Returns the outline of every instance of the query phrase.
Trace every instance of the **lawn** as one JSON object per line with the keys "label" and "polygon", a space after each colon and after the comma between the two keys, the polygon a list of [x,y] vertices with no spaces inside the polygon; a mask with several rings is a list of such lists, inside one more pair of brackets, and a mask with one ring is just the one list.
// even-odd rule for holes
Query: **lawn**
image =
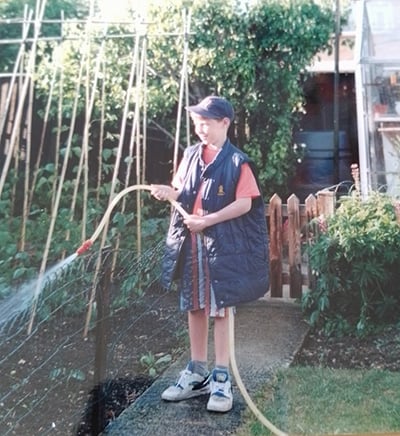
{"label": "lawn", "polygon": [[[282,370],[276,374],[275,379],[265,387],[256,399],[257,406],[267,418],[278,428],[291,435],[320,435],[347,434],[400,433],[400,373],[376,369],[371,370],[363,369],[334,369],[319,367],[296,366]],[[273,434],[263,426],[249,411],[244,424],[236,434],[240,436],[256,436]]]}

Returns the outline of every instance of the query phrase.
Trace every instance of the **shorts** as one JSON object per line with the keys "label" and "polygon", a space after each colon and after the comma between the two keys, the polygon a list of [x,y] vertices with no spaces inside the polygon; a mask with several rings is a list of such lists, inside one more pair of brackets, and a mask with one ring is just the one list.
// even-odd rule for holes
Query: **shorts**
{"label": "shorts", "polygon": [[182,277],[180,283],[180,309],[183,311],[205,310],[208,316],[213,317],[225,317],[226,308],[217,309],[215,294],[211,283],[208,262],[204,245],[203,235],[196,233],[191,233],[185,240],[182,248],[180,266],[182,269]]}

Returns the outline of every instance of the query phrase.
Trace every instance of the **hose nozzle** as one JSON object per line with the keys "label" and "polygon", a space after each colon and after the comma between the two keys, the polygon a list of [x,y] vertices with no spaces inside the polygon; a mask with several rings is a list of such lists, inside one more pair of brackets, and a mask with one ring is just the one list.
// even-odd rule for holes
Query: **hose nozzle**
{"label": "hose nozzle", "polygon": [[91,247],[93,243],[91,239],[87,239],[76,251],[77,256],[78,255],[82,255],[84,253]]}

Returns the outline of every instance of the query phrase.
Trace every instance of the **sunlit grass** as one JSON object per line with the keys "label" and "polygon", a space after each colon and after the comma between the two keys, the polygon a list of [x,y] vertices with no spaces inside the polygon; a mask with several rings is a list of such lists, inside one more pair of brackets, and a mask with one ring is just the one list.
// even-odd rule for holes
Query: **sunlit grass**
{"label": "sunlit grass", "polygon": [[[267,385],[256,401],[259,408],[274,425],[290,435],[314,435],[354,433],[377,433],[400,432],[400,373],[378,370],[335,370],[326,368],[294,367],[280,371],[273,383]],[[237,435],[256,436],[272,434],[257,421],[255,417],[249,413],[242,428],[238,431]]]}

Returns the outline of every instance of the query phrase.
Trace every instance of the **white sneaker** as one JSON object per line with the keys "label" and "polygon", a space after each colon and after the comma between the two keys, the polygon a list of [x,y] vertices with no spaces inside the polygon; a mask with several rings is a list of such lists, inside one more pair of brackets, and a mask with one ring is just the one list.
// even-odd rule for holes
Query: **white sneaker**
{"label": "white sneaker", "polygon": [[185,369],[180,373],[180,377],[176,384],[168,388],[162,393],[161,398],[167,401],[179,401],[187,399],[206,394],[210,393],[210,387],[209,382],[211,377],[208,375],[204,377],[196,373],[193,373],[187,369]]}
{"label": "white sneaker", "polygon": [[211,394],[209,400],[207,404],[207,410],[217,412],[226,412],[232,409],[233,403],[233,399],[231,383],[229,377],[227,373],[223,371],[214,370],[212,374],[210,385],[211,385]]}

